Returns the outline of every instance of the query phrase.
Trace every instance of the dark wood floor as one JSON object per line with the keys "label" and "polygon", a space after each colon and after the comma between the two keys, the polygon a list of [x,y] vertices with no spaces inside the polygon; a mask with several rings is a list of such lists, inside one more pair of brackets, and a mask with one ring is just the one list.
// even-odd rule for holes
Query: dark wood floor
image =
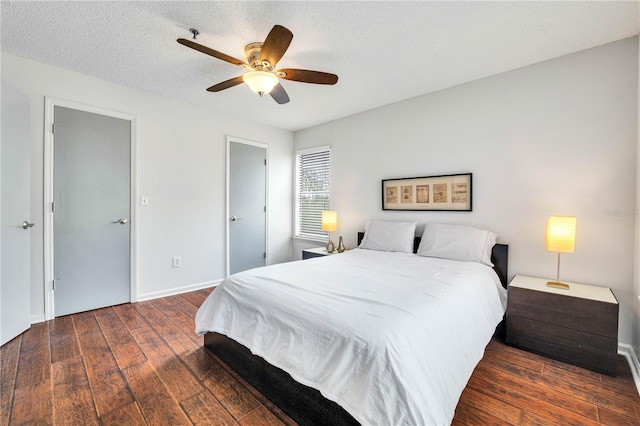
{"label": "dark wood floor", "polygon": [[[286,416],[231,371],[203,346],[203,338],[195,335],[193,319],[196,311],[210,290],[202,290],[186,294],[77,314],[34,325],[27,332],[1,347],[1,390],[0,425],[45,424],[159,425],[204,424],[231,425],[271,425],[294,424]],[[494,339],[489,345],[485,356],[476,369],[457,407],[454,424],[504,425],[587,425],[591,424],[640,425],[640,398],[633,383],[628,365],[620,356],[617,378],[605,376],[511,348]]]}

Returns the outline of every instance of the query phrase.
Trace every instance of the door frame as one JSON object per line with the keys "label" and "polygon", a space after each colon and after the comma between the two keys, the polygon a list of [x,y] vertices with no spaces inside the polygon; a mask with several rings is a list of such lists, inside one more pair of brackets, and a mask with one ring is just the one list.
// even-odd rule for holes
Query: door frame
{"label": "door frame", "polygon": [[54,225],[52,208],[53,196],[54,136],[52,131],[54,122],[54,108],[58,106],[101,115],[127,120],[131,123],[130,148],[130,240],[130,302],[137,302],[137,254],[136,250],[137,234],[137,208],[136,204],[137,196],[137,182],[136,178],[137,162],[136,153],[137,117],[130,114],[57,98],[45,96],[44,142],[44,197],[43,220],[44,244],[44,270],[45,320],[52,320],[55,314],[53,285],[54,273]]}
{"label": "door frame", "polygon": [[225,248],[226,254],[225,278],[230,275],[230,212],[229,208],[230,188],[230,171],[231,151],[230,147],[232,142],[237,143],[254,146],[265,149],[266,166],[265,167],[265,202],[266,206],[265,219],[265,265],[270,264],[269,243],[269,213],[270,209],[269,192],[269,168],[270,164],[269,157],[269,145],[262,143],[226,135],[226,179],[225,202],[225,232],[226,236],[225,240],[226,246]]}

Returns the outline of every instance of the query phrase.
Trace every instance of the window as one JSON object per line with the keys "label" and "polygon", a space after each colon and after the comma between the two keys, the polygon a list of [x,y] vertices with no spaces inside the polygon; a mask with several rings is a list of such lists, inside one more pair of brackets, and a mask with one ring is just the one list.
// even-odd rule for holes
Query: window
{"label": "window", "polygon": [[295,223],[295,237],[316,240],[326,240],[329,234],[322,230],[321,221],[322,211],[330,209],[330,146],[314,148],[298,151],[296,155],[296,178]]}

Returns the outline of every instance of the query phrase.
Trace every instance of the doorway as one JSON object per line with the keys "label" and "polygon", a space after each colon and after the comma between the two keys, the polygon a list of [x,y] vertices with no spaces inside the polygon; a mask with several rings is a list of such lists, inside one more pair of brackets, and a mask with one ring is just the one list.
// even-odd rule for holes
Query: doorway
{"label": "doorway", "polygon": [[267,263],[267,193],[267,145],[231,137],[227,137],[227,275],[262,266]]}
{"label": "doorway", "polygon": [[51,100],[46,111],[51,110],[51,146],[49,152],[45,152],[45,161],[52,169],[45,175],[47,192],[51,199],[45,201],[45,217],[49,217],[45,238],[50,237],[50,241],[45,241],[45,268],[48,273],[47,283],[51,282],[51,291],[47,293],[46,319],[134,301],[132,244],[134,233],[133,161],[135,125],[133,118],[122,114]]}

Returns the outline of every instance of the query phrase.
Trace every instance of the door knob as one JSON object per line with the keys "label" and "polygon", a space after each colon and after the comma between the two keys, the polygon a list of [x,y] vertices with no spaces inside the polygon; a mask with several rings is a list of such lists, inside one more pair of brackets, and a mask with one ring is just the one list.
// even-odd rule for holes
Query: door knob
{"label": "door knob", "polygon": [[240,218],[235,216],[231,216],[230,219],[230,221],[238,221],[243,219]]}
{"label": "door knob", "polygon": [[121,224],[125,224],[128,223],[128,219],[124,218],[122,218],[118,220],[111,223],[117,224],[117,223]]}
{"label": "door knob", "polygon": [[34,226],[34,223],[29,223],[28,221],[24,221],[22,224],[22,228],[25,229],[25,230]]}

